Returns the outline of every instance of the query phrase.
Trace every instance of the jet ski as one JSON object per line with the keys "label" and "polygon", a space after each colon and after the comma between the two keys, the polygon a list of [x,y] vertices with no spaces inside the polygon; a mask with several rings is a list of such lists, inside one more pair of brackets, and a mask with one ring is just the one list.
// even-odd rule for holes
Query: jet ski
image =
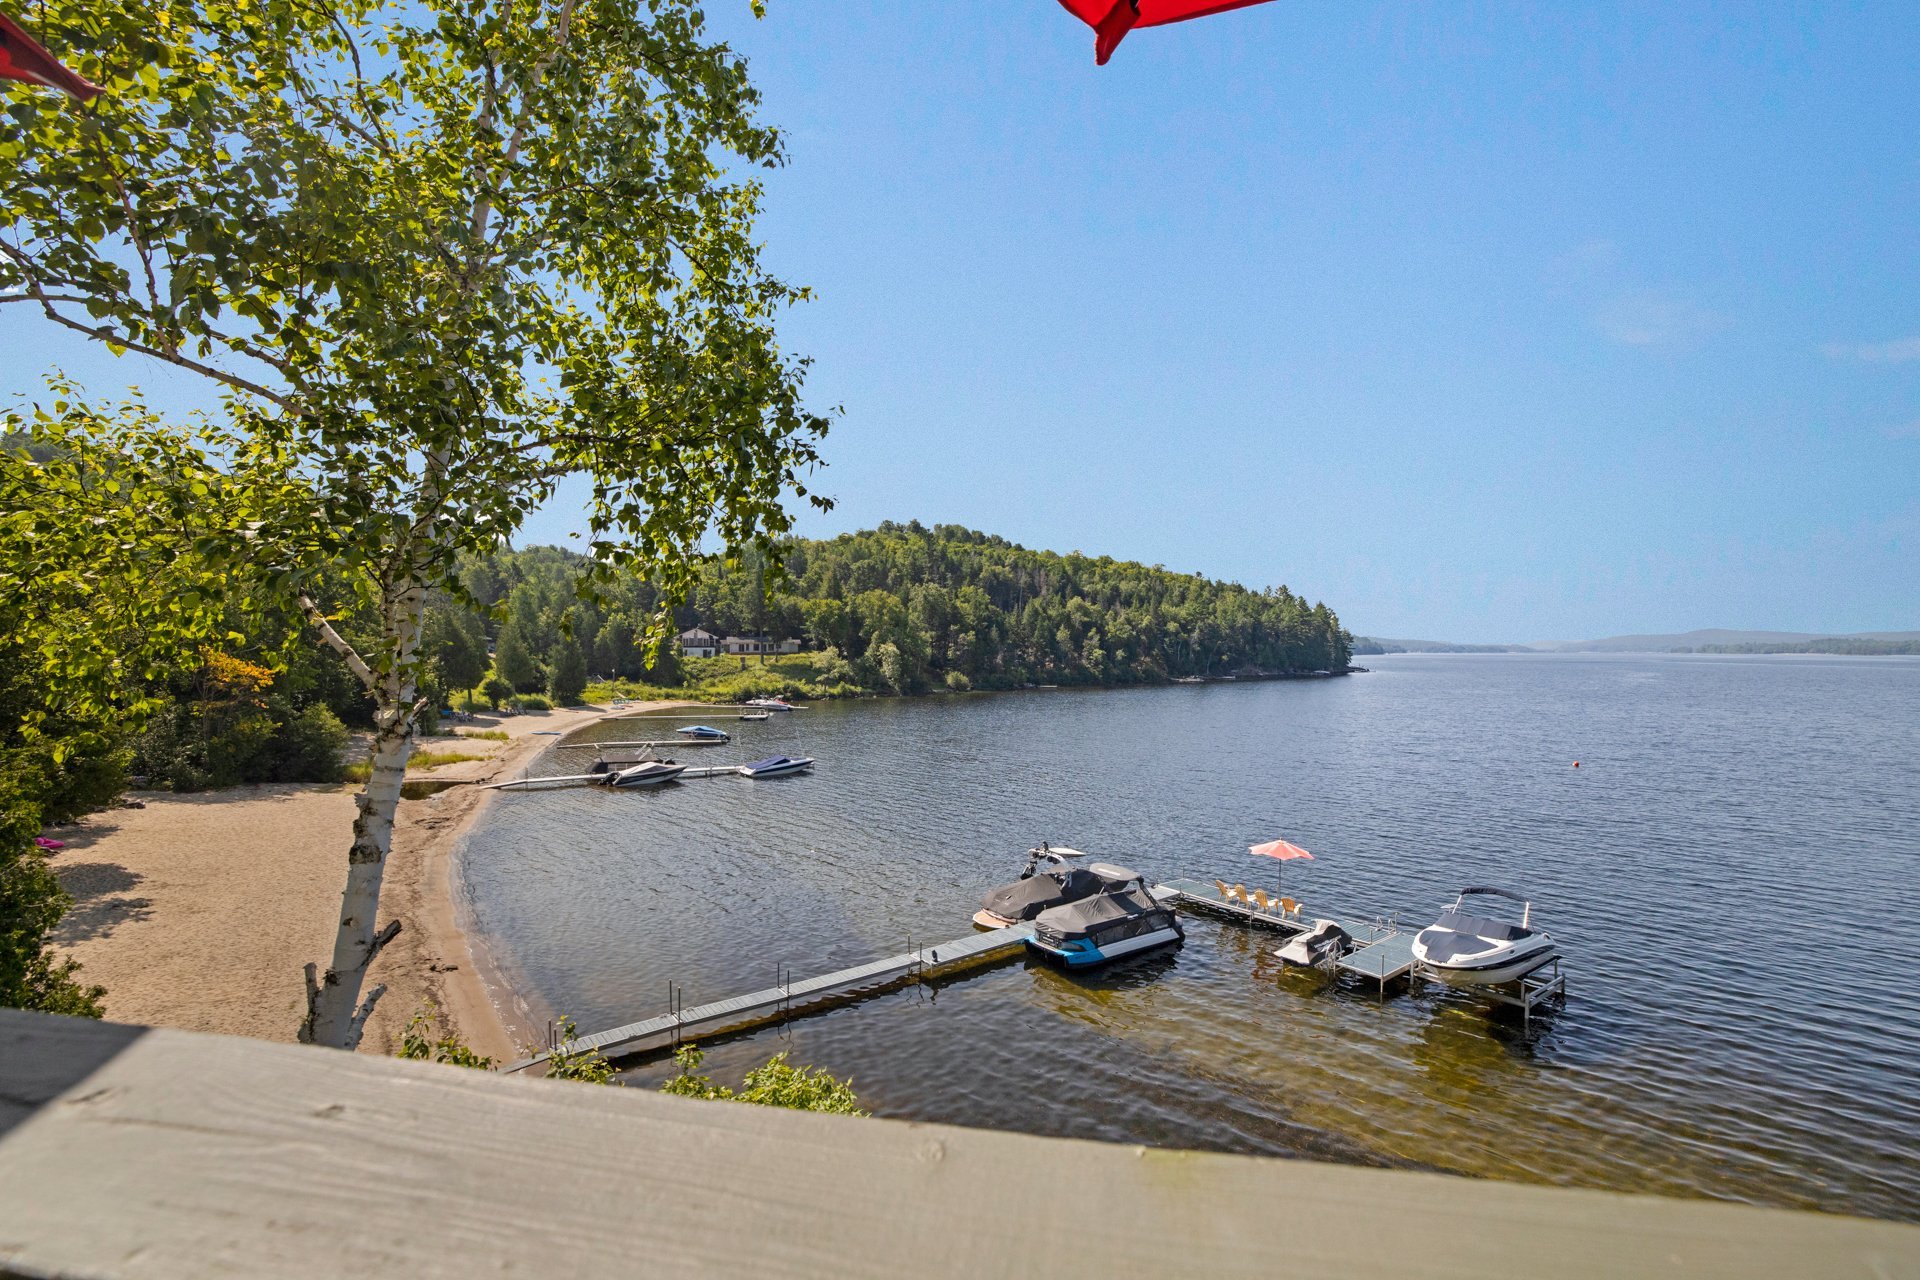
{"label": "jet ski", "polygon": [[1316,919],[1311,926],[1291,939],[1272,953],[1277,957],[1290,965],[1320,968],[1329,966],[1352,950],[1353,942],[1351,935],[1336,922],[1330,919]]}
{"label": "jet ski", "polygon": [[[1412,944],[1412,953],[1423,974],[1452,986],[1498,985],[1516,981],[1556,957],[1557,947],[1549,935],[1530,928],[1531,903],[1521,895],[1505,889],[1481,886],[1462,889],[1453,905],[1433,925],[1420,931]],[[1466,906],[1469,897],[1496,897],[1522,905],[1521,923],[1468,913]]]}

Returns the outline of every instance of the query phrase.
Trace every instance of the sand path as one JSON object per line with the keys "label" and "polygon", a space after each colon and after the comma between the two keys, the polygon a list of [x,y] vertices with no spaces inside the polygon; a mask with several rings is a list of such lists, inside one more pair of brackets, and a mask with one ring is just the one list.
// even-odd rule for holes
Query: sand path
{"label": "sand path", "polygon": [[[354,786],[284,784],[197,794],[139,793],[144,809],[113,809],[52,833],[69,843],[50,863],[76,902],[53,936],[56,948],[82,963],[82,980],[106,986],[106,1015],[113,1020],[292,1042],[304,1012],[302,967],[311,960],[324,967],[332,946],[354,813]],[[368,1025],[362,1051],[392,1053],[408,1020],[431,999],[467,1043],[492,1057],[512,1057],[531,1032],[516,1019],[513,994],[488,982],[461,926],[452,889],[452,854],[464,829],[497,793],[462,785],[423,799],[402,801],[383,889],[381,920],[400,919],[402,931],[376,962],[370,980],[388,987]],[[484,751],[486,759],[446,765],[420,778],[485,780],[509,778],[562,734],[607,715],[600,708],[476,720],[472,726],[506,729],[507,742],[426,740],[421,749]],[[634,703],[621,712],[677,705]]]}

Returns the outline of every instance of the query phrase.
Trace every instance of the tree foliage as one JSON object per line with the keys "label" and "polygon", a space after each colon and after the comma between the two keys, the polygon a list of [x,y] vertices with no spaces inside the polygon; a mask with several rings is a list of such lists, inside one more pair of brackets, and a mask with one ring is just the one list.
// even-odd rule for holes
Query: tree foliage
{"label": "tree foliage", "polygon": [[218,479],[194,439],[169,429],[139,403],[101,411],[62,398],[69,389],[55,386],[50,405],[6,414],[0,445],[0,1004],[98,1016],[100,989],[76,981],[72,962],[54,960],[45,944],[70,902],[34,842],[44,823],[65,822],[110,802],[124,786],[127,732],[167,699],[162,687],[179,659],[219,633],[223,573],[193,548],[219,532],[224,505]]}
{"label": "tree foliage", "polygon": [[[0,123],[0,304],[217,382],[235,438],[223,457],[245,497],[244,551],[268,588],[299,608],[374,699],[372,764],[350,850],[339,936],[324,979],[311,978],[305,1038],[351,1046],[371,1008],[359,1000],[364,973],[390,932],[375,929],[380,884],[414,718],[431,702],[420,632],[429,593],[450,586],[458,555],[490,552],[569,474],[585,474],[594,571],[630,563],[671,597],[687,589],[709,533],[735,548],[764,544],[790,526],[781,499],[800,494],[825,422],[800,404],[802,365],[777,348],[773,317],[804,294],[764,271],[751,227],[761,191],[747,175],[782,158],[741,60],[707,36],[700,9],[683,0],[427,0],[404,5],[362,0],[40,0],[35,32],[62,59],[108,91],[86,109],[19,85],[6,89]],[[375,626],[357,643],[337,623],[367,613]]]}
{"label": "tree foliage", "polygon": [[851,1081],[841,1081],[823,1069],[795,1066],[787,1062],[786,1052],[777,1054],[761,1066],[745,1074],[740,1091],[714,1083],[710,1078],[697,1073],[703,1061],[704,1053],[688,1046],[675,1051],[677,1073],[661,1087],[665,1094],[715,1100],[725,1100],[791,1109],[861,1116],[870,1114],[860,1108]]}
{"label": "tree foliage", "polygon": [[[1332,611],[1282,587],[1261,591],[1111,558],[1038,552],[962,527],[891,524],[825,541],[789,539],[777,548],[779,574],[767,584],[760,560],[707,560],[676,616],[678,625],[725,633],[767,630],[828,654],[824,682],[887,693],[1015,687],[1024,683],[1129,684],[1193,676],[1342,670],[1349,662],[1349,637]],[[588,567],[580,556],[555,548],[535,548],[469,561],[462,576],[481,604],[504,607],[500,650],[547,656],[574,647],[570,636],[594,635],[587,666],[596,678],[631,678],[638,652],[629,647],[643,621],[662,606],[664,594],[637,574],[619,574],[589,602],[578,601],[571,584]]]}

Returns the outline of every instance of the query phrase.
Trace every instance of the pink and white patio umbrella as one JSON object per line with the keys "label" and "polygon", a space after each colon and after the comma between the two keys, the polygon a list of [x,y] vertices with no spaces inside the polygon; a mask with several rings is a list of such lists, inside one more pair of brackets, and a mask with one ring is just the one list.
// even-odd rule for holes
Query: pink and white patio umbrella
{"label": "pink and white patio umbrella", "polygon": [[1251,855],[1274,858],[1281,864],[1277,869],[1276,888],[1280,887],[1279,874],[1283,869],[1285,861],[1300,859],[1313,860],[1313,855],[1306,849],[1283,839],[1277,839],[1248,847]]}

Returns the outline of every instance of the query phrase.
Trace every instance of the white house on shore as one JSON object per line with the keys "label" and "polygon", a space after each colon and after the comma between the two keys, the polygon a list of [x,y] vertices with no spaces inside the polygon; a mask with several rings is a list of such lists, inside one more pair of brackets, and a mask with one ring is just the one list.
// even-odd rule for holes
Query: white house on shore
{"label": "white house on shore", "polygon": [[781,655],[799,653],[802,643],[796,639],[774,640],[763,635],[749,637],[729,636],[722,642],[728,655],[752,656]]}
{"label": "white house on shore", "polygon": [[793,655],[801,651],[802,645],[798,639],[775,640],[763,635],[721,637],[698,627],[681,633],[679,639],[681,651],[685,657],[745,656]]}
{"label": "white house on shore", "polygon": [[679,637],[680,648],[684,656],[694,658],[707,658],[716,656],[724,650],[724,643],[719,636],[698,628],[694,628],[681,633]]}

